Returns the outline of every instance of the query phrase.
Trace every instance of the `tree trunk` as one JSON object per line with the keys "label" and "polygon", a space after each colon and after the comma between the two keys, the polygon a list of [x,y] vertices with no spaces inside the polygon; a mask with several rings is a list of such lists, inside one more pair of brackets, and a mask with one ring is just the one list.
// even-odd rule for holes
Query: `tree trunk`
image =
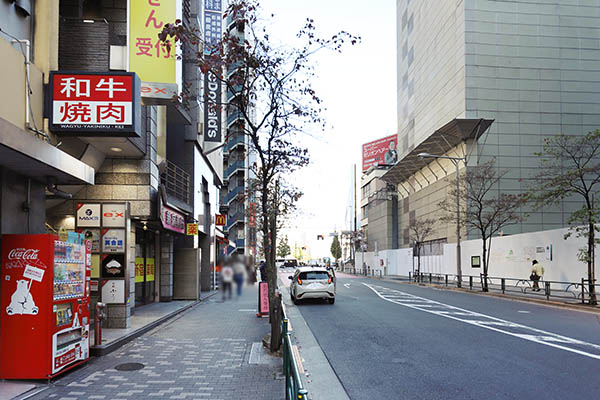
{"label": "tree trunk", "polygon": [[271,332],[270,352],[274,352],[278,351],[281,345],[281,299],[279,295],[275,295],[275,290],[277,287],[277,270],[275,261],[276,257],[277,231],[277,219],[279,183],[276,181],[273,198],[272,212],[269,218],[269,229],[271,248],[270,257],[274,272],[271,278],[270,285],[273,289],[273,297],[270,296],[270,310]]}
{"label": "tree trunk", "polygon": [[588,236],[588,247],[587,251],[588,259],[588,268],[589,290],[589,294],[590,298],[589,301],[590,305],[597,305],[597,300],[595,290],[595,251],[594,253],[595,245],[595,235],[593,219],[592,221],[591,219],[588,227],[589,231]]}
{"label": "tree trunk", "polygon": [[482,239],[483,241],[483,255],[482,259],[483,267],[483,271],[482,288],[483,292],[488,292],[487,271],[488,270],[487,259],[486,254],[487,256],[487,242],[485,237],[484,235]]}

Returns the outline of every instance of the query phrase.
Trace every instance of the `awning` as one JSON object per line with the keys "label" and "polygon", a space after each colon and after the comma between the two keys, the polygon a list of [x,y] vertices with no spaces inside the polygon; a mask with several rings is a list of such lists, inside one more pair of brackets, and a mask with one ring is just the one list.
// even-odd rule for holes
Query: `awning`
{"label": "awning", "polygon": [[13,125],[0,117],[0,165],[33,179],[46,183],[48,177],[53,177],[56,184],[94,184],[94,169],[88,165],[59,149]]}
{"label": "awning", "polygon": [[437,154],[441,155],[446,153],[461,143],[469,139],[478,139],[490,126],[495,121],[491,119],[454,119],[437,130],[426,139],[386,172],[381,179],[392,184],[398,184],[407,180],[411,176],[431,162],[431,159],[419,159],[418,154],[423,153]]}

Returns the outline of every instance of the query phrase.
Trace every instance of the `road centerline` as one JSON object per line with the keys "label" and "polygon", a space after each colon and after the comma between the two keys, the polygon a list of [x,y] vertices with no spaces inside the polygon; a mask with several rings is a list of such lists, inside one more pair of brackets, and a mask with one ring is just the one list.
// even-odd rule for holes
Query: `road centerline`
{"label": "road centerline", "polygon": [[386,301],[406,307],[451,319],[529,341],[600,360],[600,345],[582,341],[509,321],[428,299],[413,295],[393,289],[386,288],[381,286],[361,283],[374,292],[377,296]]}

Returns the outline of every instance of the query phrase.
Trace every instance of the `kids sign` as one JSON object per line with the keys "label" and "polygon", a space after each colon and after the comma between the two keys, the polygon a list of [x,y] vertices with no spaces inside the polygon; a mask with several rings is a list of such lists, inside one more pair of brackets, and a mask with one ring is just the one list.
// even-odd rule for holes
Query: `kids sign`
{"label": "kids sign", "polygon": [[49,91],[51,96],[50,131],[91,136],[140,136],[141,128],[140,79],[134,74],[122,72],[116,73],[109,72],[103,73],[71,73],[51,72],[50,81],[51,90]]}

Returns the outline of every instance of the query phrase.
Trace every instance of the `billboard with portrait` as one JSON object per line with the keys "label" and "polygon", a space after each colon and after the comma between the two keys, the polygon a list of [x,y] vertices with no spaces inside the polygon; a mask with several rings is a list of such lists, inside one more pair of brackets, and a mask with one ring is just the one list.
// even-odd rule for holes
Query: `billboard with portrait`
{"label": "billboard with portrait", "polygon": [[393,165],[398,162],[397,141],[397,135],[391,135],[362,145],[362,171],[364,172],[372,166],[383,165]]}

